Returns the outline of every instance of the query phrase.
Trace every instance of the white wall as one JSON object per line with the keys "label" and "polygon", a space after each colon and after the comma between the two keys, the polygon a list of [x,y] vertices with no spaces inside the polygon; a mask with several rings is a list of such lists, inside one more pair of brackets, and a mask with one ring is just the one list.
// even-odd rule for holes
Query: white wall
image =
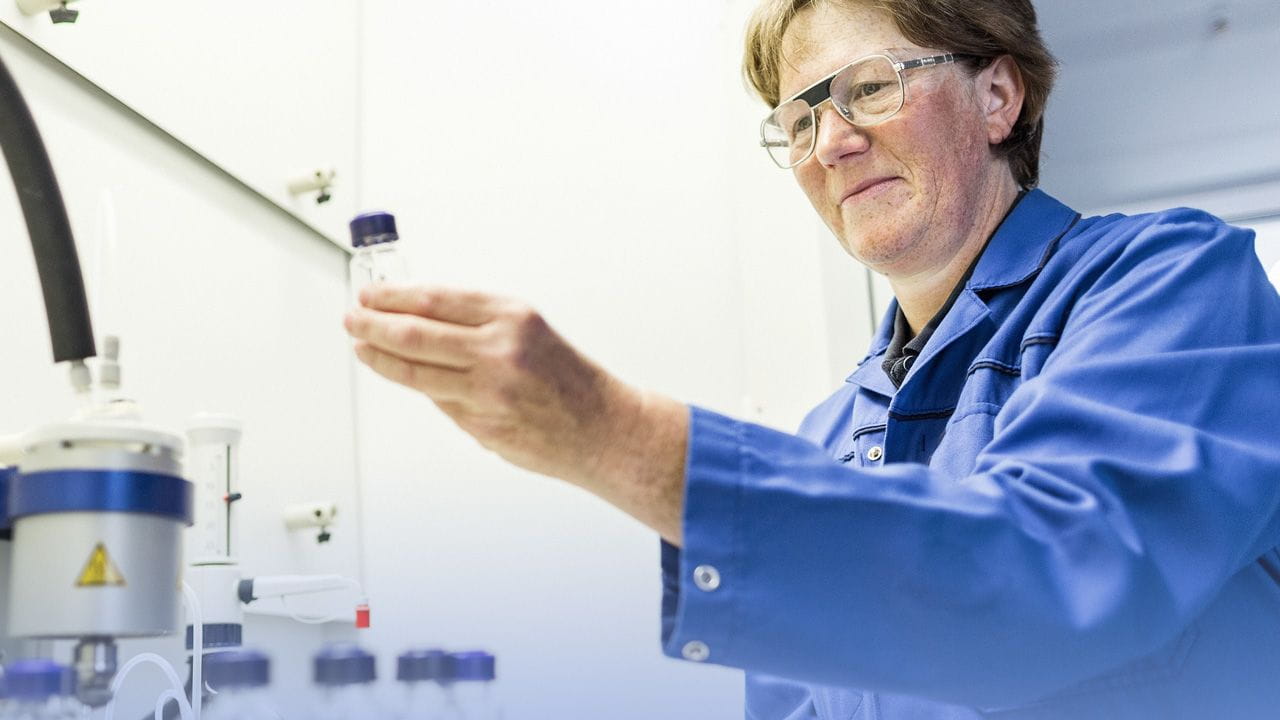
{"label": "white wall", "polygon": [[[248,573],[333,572],[359,574],[358,516],[334,530],[334,543],[326,548],[286,533],[278,512],[287,503],[327,496],[349,508],[355,507],[352,402],[347,342],[340,324],[345,302],[345,254],[295,220],[69,73],[6,29],[0,29],[0,53],[23,89],[49,149],[86,266],[97,225],[98,203],[105,192],[113,196],[120,239],[113,328],[122,335],[125,386],[141,401],[152,422],[180,431],[189,415],[204,410],[234,413],[245,421],[242,468],[245,498],[236,510],[243,535],[242,560]],[[17,432],[40,423],[66,418],[74,407],[64,368],[53,366],[30,246],[8,173],[0,171],[0,225],[4,226],[0,328],[6,351],[0,357],[4,388],[0,411],[0,432]],[[270,618],[251,618],[245,626],[249,642],[269,647],[276,656],[279,684],[295,696],[308,675],[307,656],[327,638],[351,634],[335,627],[309,628]],[[120,717],[137,717],[152,704],[160,688],[157,675],[141,672],[129,681]],[[183,658],[180,637],[123,643],[125,658],[142,649],[158,650],[177,663]],[[97,316],[99,332],[109,327]]]}

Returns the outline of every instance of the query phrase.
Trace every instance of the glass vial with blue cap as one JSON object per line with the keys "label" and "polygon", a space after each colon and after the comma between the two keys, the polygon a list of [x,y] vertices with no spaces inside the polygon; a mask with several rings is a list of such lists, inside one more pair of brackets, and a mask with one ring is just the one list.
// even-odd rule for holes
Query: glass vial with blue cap
{"label": "glass vial with blue cap", "polygon": [[483,651],[451,652],[449,662],[452,677],[447,689],[447,709],[441,717],[447,720],[501,720],[502,714],[496,687],[496,661],[494,655]]}
{"label": "glass vial with blue cap", "polygon": [[398,283],[407,281],[407,265],[400,251],[399,238],[393,214],[378,211],[361,214],[352,219],[349,223],[353,253],[350,263],[351,292],[357,298],[359,291],[368,285],[385,282]]}
{"label": "glass vial with blue cap", "polygon": [[72,669],[51,660],[17,660],[4,669],[5,698],[0,701],[0,720],[65,720],[88,717],[87,711],[74,697],[75,684]]}
{"label": "glass vial with blue cap", "polygon": [[447,652],[439,649],[418,649],[405,652],[398,657],[396,679],[401,691],[395,710],[395,717],[407,720],[440,719],[447,704],[445,690],[452,678],[452,661]]}
{"label": "glass vial with blue cap", "polygon": [[270,691],[270,660],[264,653],[250,649],[239,649],[210,653],[205,657],[203,667],[203,680],[214,693],[207,698],[201,714],[205,720],[280,720],[282,716]]}
{"label": "glass vial with blue cap", "polygon": [[348,644],[339,644],[326,647],[313,657],[313,680],[317,690],[316,706],[308,717],[318,720],[361,720],[385,717],[375,696],[376,664],[374,656],[356,645]]}

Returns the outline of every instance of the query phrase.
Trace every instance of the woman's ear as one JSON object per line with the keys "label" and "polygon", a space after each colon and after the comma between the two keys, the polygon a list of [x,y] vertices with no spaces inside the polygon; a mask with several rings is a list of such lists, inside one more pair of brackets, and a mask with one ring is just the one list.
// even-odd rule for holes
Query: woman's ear
{"label": "woman's ear", "polygon": [[1005,55],[997,58],[977,76],[979,98],[983,105],[987,126],[989,143],[994,146],[1000,144],[1011,135],[1021,113],[1025,97],[1025,88],[1021,72],[1012,57]]}

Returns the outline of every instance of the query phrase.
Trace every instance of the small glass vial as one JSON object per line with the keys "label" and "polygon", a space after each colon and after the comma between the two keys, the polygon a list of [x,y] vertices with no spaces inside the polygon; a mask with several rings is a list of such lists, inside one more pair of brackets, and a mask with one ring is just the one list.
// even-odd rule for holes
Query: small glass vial
{"label": "small glass vial", "polygon": [[452,678],[451,660],[445,651],[437,649],[420,649],[407,651],[398,657],[396,678],[402,690],[397,709],[397,717],[407,720],[440,720],[447,705],[445,688]]}
{"label": "small glass vial", "polygon": [[74,676],[71,668],[49,660],[32,659],[16,661],[5,668],[4,678],[7,697],[4,701],[0,718],[30,720],[69,720],[87,717],[87,712],[74,696]]}
{"label": "small glass vial", "polygon": [[208,697],[201,714],[206,720],[280,720],[281,714],[270,696],[270,661],[266,655],[254,650],[239,649],[210,653],[205,656],[202,669],[203,680],[216,694]]}
{"label": "small glass vial", "polygon": [[376,664],[374,656],[361,648],[350,644],[339,644],[327,647],[315,655],[313,662],[313,679],[318,691],[317,705],[309,717],[319,720],[370,720],[383,717],[374,694],[374,684],[376,680]]}
{"label": "small glass vial", "polygon": [[395,219],[392,214],[378,211],[361,214],[350,221],[351,240],[354,253],[350,261],[351,290],[353,297],[357,297],[361,289],[371,284],[387,282],[398,283],[407,281],[407,265],[400,251]]}
{"label": "small glass vial", "polygon": [[448,688],[452,714],[444,715],[451,720],[500,720],[502,716],[501,708],[496,689],[496,661],[494,655],[480,651],[450,653],[450,667],[452,678]]}

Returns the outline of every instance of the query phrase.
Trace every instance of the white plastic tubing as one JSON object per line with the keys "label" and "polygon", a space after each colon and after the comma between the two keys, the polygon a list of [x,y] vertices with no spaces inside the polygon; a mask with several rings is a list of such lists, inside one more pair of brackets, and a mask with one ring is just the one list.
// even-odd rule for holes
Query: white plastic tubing
{"label": "white plastic tubing", "polygon": [[184,687],[172,665],[162,657],[154,653],[142,653],[130,659],[121,669],[111,683],[112,699],[106,707],[104,720],[114,720],[115,701],[126,678],[133,669],[144,663],[156,665],[164,673],[171,686],[158,697],[154,710],[154,720],[163,720],[164,707],[172,700],[178,703],[182,720],[197,720],[201,717],[203,693],[202,663],[203,653],[203,624],[198,600],[192,587],[184,582],[183,593],[193,630],[192,671],[192,698],[188,701]]}

